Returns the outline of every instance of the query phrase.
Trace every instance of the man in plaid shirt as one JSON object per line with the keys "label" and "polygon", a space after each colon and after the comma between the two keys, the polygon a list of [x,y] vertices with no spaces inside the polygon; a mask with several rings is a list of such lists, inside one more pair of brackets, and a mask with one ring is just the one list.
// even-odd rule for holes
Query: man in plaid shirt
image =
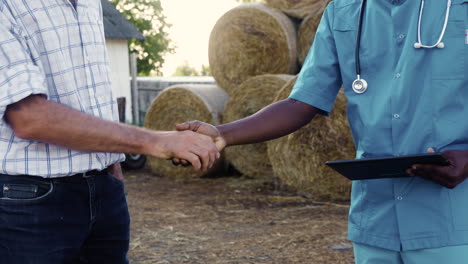
{"label": "man in plaid shirt", "polygon": [[63,263],[128,263],[127,254],[129,243],[129,216],[124,191],[119,163],[125,157],[120,153],[140,153],[166,159],[177,158],[189,160],[196,170],[210,168],[219,154],[212,139],[189,131],[181,132],[152,131],[119,123],[116,104],[111,92],[100,0],[36,0],[32,1],[16,0],[0,0],[0,116],[0,185],[2,192],[0,199],[0,255],[3,263],[13,264],[36,263],[52,264]]}

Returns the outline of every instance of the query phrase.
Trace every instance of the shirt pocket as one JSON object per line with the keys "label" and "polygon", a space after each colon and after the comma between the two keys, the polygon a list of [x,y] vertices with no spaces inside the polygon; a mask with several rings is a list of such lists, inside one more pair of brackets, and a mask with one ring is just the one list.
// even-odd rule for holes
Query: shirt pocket
{"label": "shirt pocket", "polygon": [[465,205],[468,198],[468,180],[459,185],[455,188],[450,190],[447,189],[450,199],[452,215],[453,226],[455,230],[460,231],[468,231],[468,209]]}
{"label": "shirt pocket", "polygon": [[[344,8],[344,10],[339,10],[335,15],[335,19],[333,25],[333,35],[341,71],[344,89],[346,93],[352,92],[351,87],[351,82],[346,83],[346,80],[353,80],[356,78],[354,70],[350,71],[349,69],[355,69],[355,59],[354,61],[357,35],[357,14],[354,10],[355,15],[349,8]],[[356,21],[356,23],[351,23],[351,21]],[[361,57],[361,61],[366,60]],[[361,56],[363,50],[361,47]],[[349,11],[349,15],[345,13]],[[355,16],[356,20],[353,19]]]}
{"label": "shirt pocket", "polygon": [[333,24],[333,30],[335,41],[336,46],[338,51],[343,49],[348,50],[352,46],[353,51],[356,43],[357,29],[358,24],[353,24],[348,21],[350,19],[344,19],[338,16],[335,20]]}
{"label": "shirt pocket", "polygon": [[[445,46],[443,49],[436,48],[432,49],[432,80],[459,80],[464,79],[467,71],[467,66],[468,54],[467,52],[468,46],[465,34],[468,28],[467,24],[468,8],[468,0],[462,0],[456,2],[452,5],[449,18],[444,36],[442,40]],[[440,34],[440,29],[435,29],[432,34]]]}
{"label": "shirt pocket", "polygon": [[351,200],[351,205],[348,218],[349,224],[353,226],[358,229],[361,229],[363,223],[362,222],[364,213],[367,207],[367,202],[365,198],[367,194],[367,184],[363,181],[355,181],[352,183]]}

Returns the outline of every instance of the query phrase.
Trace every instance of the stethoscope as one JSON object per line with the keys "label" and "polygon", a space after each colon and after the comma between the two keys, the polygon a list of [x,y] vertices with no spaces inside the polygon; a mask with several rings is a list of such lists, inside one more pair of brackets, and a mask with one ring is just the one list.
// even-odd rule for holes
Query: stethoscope
{"label": "stethoscope", "polygon": [[[360,9],[358,27],[356,44],[355,57],[355,63],[357,79],[353,81],[352,86],[353,91],[359,94],[364,93],[368,88],[368,84],[365,80],[361,78],[360,63],[360,47],[363,19],[366,4],[366,0],[363,0]],[[435,44],[431,45],[423,45],[421,38],[421,26],[424,7],[425,0],[421,0],[420,8],[419,12],[417,34],[417,41],[414,45],[414,48],[418,49],[422,48],[431,49],[436,47],[440,49],[444,48],[444,44],[442,40],[445,33],[448,21],[450,10],[451,4],[451,0],[447,0],[447,5],[444,23],[442,30],[440,34],[439,38]]]}

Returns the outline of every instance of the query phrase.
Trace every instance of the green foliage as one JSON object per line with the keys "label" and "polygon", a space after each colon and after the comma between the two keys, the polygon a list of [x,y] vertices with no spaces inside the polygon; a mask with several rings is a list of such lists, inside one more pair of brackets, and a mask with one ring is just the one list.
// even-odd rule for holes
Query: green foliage
{"label": "green foliage", "polygon": [[189,65],[189,64],[186,60],[183,64],[177,67],[173,75],[174,76],[211,76],[211,71],[209,66],[202,65],[200,71],[199,71],[195,68]]}
{"label": "green foliage", "polygon": [[202,65],[201,68],[200,75],[203,76],[211,76],[211,70],[209,66]]}
{"label": "green foliage", "polygon": [[186,60],[183,64],[177,67],[173,75],[174,76],[198,76],[199,74],[197,70],[189,65],[187,61]]}
{"label": "green foliage", "polygon": [[163,14],[163,10],[161,5],[160,0],[111,0],[118,10],[137,28],[142,32],[146,39],[144,41],[136,40],[130,40],[129,45],[130,52],[136,52],[138,60],[138,71],[139,75],[161,75],[161,69],[164,62],[164,55],[174,52],[174,47],[168,35],[167,31],[171,25],[166,22],[166,18]]}

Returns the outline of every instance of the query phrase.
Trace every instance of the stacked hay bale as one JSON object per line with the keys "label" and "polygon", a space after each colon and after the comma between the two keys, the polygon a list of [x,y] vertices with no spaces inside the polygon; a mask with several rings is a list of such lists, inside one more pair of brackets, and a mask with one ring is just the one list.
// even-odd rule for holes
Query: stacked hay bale
{"label": "stacked hay bale", "polygon": [[[281,76],[277,74],[295,74],[299,71],[299,67],[297,54],[298,48],[296,26],[294,21],[274,5],[256,4],[244,4],[227,12],[218,20],[211,33],[209,43],[209,51],[210,69],[217,83],[229,93],[230,97],[222,123],[227,123],[251,115],[272,102],[277,92],[293,75]],[[272,175],[271,165],[266,154],[266,143],[231,147],[226,149],[226,157],[233,166],[243,174],[253,177]]]}
{"label": "stacked hay bale", "polygon": [[[296,190],[309,193],[311,197],[323,199],[344,200],[349,198],[351,182],[325,165],[326,161],[331,160],[350,159],[354,157],[355,153],[353,141],[346,117],[346,100],[344,94],[340,92],[335,102],[334,108],[329,117],[318,115],[308,124],[292,134],[268,142],[268,155],[273,167],[274,174],[279,178],[281,183]],[[277,95],[275,100],[277,101],[287,98],[291,91],[294,84],[295,80],[291,80]]]}
{"label": "stacked hay bale", "polygon": [[[268,74],[249,78],[236,89],[231,94],[225,109],[223,119],[223,123],[227,123],[247,117],[255,113],[271,103],[275,98],[280,89],[289,81],[295,77],[292,75],[276,75]],[[267,155],[267,147],[266,143],[258,143],[256,144],[242,145],[229,147],[225,149],[226,155],[226,159],[239,171],[243,174],[253,177],[271,176],[273,173],[270,161]]]}
{"label": "stacked hay bale", "polygon": [[[221,118],[228,95],[224,90],[214,85],[190,85],[177,85],[167,88],[157,96],[149,108],[145,120],[144,127],[155,130],[174,130],[176,124],[191,120],[198,120],[216,125],[220,123]],[[222,159],[211,169],[206,172],[196,172],[189,168],[175,166],[169,161],[148,157],[148,164],[152,172],[156,174],[174,177],[196,177],[217,172],[224,167],[224,162]]]}
{"label": "stacked hay bale", "polygon": [[303,19],[309,15],[317,12],[324,9],[329,1],[319,0],[266,0],[266,3],[270,6],[279,9],[290,16],[296,18]]}
{"label": "stacked hay bale", "polygon": [[298,72],[296,34],[293,22],[285,15],[278,10],[266,6],[262,4],[245,4],[230,10],[218,20],[211,33],[209,43],[209,59],[211,71],[219,86],[224,88],[230,95],[244,81],[250,77],[266,74],[294,74]]}

